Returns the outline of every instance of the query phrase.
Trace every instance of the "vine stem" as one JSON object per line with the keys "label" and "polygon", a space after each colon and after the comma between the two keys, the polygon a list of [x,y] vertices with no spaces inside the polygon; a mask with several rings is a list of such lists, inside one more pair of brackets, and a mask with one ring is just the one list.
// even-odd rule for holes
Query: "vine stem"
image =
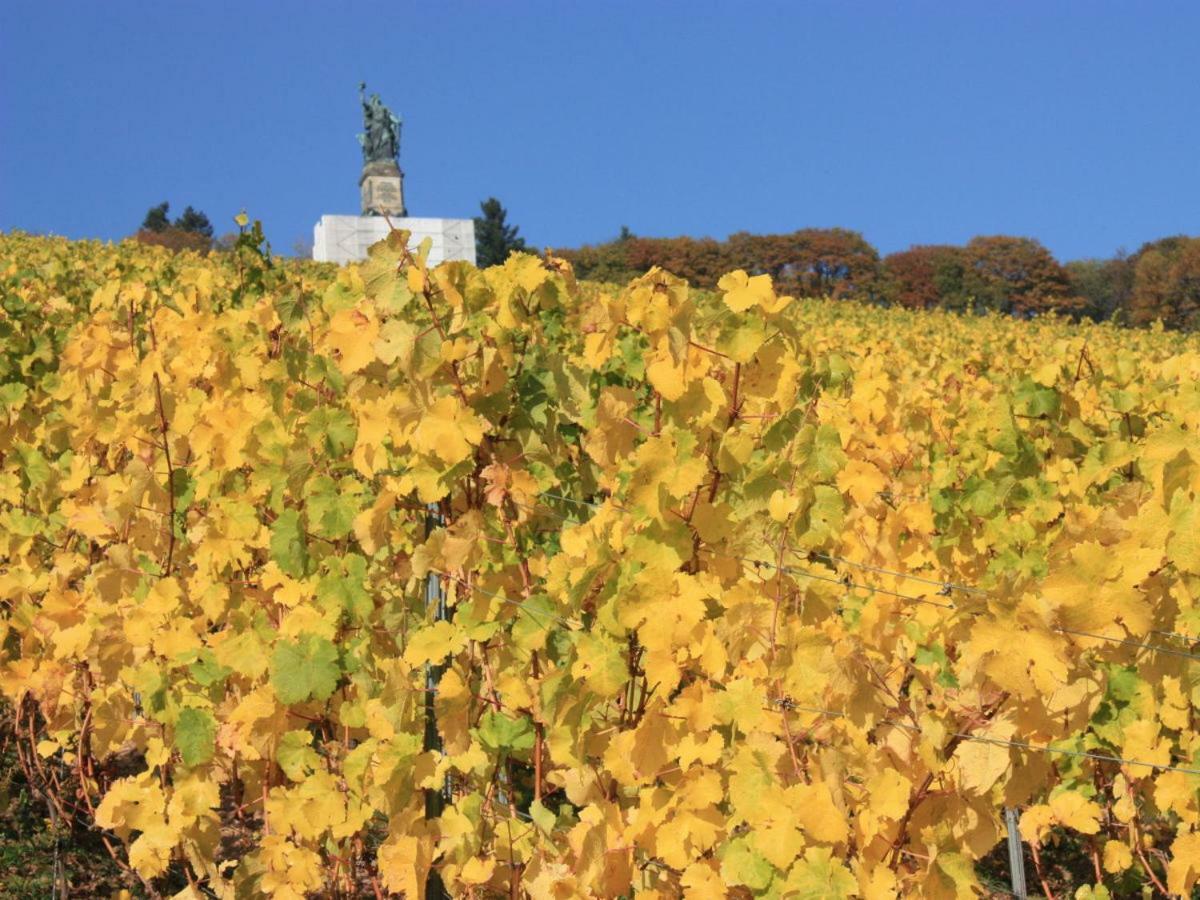
{"label": "vine stem", "polygon": [[807,784],[811,783],[806,767],[803,767],[799,761],[795,748],[795,740],[788,719],[788,711],[784,709],[781,716],[782,722],[784,728],[787,746],[793,767],[797,778]]}
{"label": "vine stem", "polygon": [[167,526],[168,536],[167,556],[160,577],[166,577],[170,575],[173,565],[173,557],[175,546],[176,506],[174,484],[174,468],[171,457],[169,435],[169,424],[166,417],[159,374],[155,373],[154,382],[157,408],[162,436],[162,448],[164,452],[167,469],[167,489],[169,509],[169,514]]}
{"label": "vine stem", "polygon": [[1136,811],[1131,821],[1134,833],[1134,839],[1133,843],[1138,857],[1147,876],[1158,890],[1165,896],[1170,896],[1165,886],[1155,873],[1145,853],[1142,842],[1142,831]]}
{"label": "vine stem", "polygon": [[1037,875],[1047,900],[1056,900],[1055,895],[1047,882],[1038,847],[1038,843],[1035,840],[1030,842],[1031,853]]}
{"label": "vine stem", "polygon": [[[534,800],[540,803],[542,795],[543,754],[544,750],[544,725],[535,719],[534,725],[535,733],[534,760]],[[532,674],[536,683],[540,678],[540,666],[537,650],[532,652]]]}
{"label": "vine stem", "polygon": [[[930,771],[921,784],[910,796],[908,807],[900,821],[888,866],[894,870],[898,864],[905,840],[905,834],[909,823],[917,808],[927,797],[938,772]],[[958,747],[968,736],[968,728],[964,726],[962,730],[952,735],[943,749],[941,755],[947,762]],[[1008,695],[1007,693],[1000,696],[991,708],[982,712],[981,721],[977,720],[973,724],[985,724],[996,716]]]}
{"label": "vine stem", "polygon": [[[739,394],[740,390],[741,364],[736,362],[734,369],[732,392],[728,414],[728,418],[725,431],[730,430],[740,415],[740,401]],[[717,495],[721,479],[720,471],[714,463],[712,467],[713,477],[708,496],[708,504],[714,503]]]}

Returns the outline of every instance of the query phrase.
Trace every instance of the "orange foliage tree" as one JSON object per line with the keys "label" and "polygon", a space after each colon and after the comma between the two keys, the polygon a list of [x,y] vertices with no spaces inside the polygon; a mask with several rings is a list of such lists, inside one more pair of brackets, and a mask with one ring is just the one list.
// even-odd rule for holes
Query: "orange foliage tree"
{"label": "orange foliage tree", "polygon": [[648,238],[634,237],[557,253],[573,263],[579,276],[603,281],[647,271],[657,266],[685,279],[695,287],[713,288],[723,273],[738,268],[754,273],[768,274],[788,290],[810,296],[859,297],[872,300],[878,293],[881,271],[879,253],[858,232],[838,228],[827,229],[806,228],[789,234],[755,235],[739,231],[723,242],[710,238]]}
{"label": "orange foliage tree", "polygon": [[1172,328],[1193,329],[1200,325],[1200,239],[1180,236],[1163,239],[1144,246],[1139,252],[1134,271],[1134,280],[1129,309],[1130,323],[1136,325],[1147,324],[1157,319]]}
{"label": "orange foliage tree", "polygon": [[978,307],[1019,315],[1079,308],[1081,301],[1071,296],[1070,282],[1066,270],[1040,242],[1031,238],[998,235],[974,237],[965,248],[967,263],[965,287]]}
{"label": "orange foliage tree", "polygon": [[885,296],[893,303],[908,308],[961,307],[965,301],[963,282],[967,264],[964,248],[948,245],[924,245],[911,247],[907,250],[889,254],[883,261],[885,284]]}

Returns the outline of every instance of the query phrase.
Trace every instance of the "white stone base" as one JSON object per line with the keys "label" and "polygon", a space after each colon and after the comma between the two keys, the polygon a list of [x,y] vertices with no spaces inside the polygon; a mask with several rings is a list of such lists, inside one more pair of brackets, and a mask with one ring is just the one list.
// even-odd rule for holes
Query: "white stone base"
{"label": "white stone base", "polygon": [[[381,216],[323,215],[314,228],[313,260],[343,264],[364,260],[371,245],[385,238],[389,232],[388,222]],[[392,226],[411,231],[410,247],[415,250],[426,237],[432,239],[428,260],[431,265],[450,260],[476,261],[474,223],[471,219],[406,218],[391,218]]]}

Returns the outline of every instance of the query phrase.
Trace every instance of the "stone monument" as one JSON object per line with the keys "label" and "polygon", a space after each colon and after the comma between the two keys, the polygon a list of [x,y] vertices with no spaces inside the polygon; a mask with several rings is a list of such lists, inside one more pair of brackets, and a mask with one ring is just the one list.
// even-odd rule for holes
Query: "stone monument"
{"label": "stone monument", "polygon": [[403,194],[403,173],[398,164],[401,122],[381,101],[378,94],[372,94],[369,100],[365,97],[365,83],[360,83],[360,100],[363,111],[365,132],[357,137],[363,149],[363,170],[360,179],[362,215],[406,216]]}
{"label": "stone monument", "polygon": [[367,99],[364,83],[360,83],[360,99],[364,121],[364,132],[358,136],[363,155],[363,166],[360,178],[361,215],[323,215],[314,229],[314,260],[344,263],[365,259],[369,246],[386,237],[392,227],[411,232],[410,244],[415,249],[426,237],[432,241],[428,261],[433,265],[449,259],[475,262],[474,221],[470,219],[409,218],[404,199],[403,172],[399,165],[401,121],[374,93]]}

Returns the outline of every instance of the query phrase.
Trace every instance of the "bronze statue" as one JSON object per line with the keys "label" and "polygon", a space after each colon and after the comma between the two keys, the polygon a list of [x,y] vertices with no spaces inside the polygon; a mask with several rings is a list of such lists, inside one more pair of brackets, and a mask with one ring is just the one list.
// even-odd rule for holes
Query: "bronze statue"
{"label": "bronze statue", "polygon": [[364,165],[379,161],[396,162],[399,157],[401,120],[382,103],[377,93],[371,94],[369,100],[365,95],[365,82],[360,82],[360,100],[362,104],[365,133],[357,135],[363,149]]}

